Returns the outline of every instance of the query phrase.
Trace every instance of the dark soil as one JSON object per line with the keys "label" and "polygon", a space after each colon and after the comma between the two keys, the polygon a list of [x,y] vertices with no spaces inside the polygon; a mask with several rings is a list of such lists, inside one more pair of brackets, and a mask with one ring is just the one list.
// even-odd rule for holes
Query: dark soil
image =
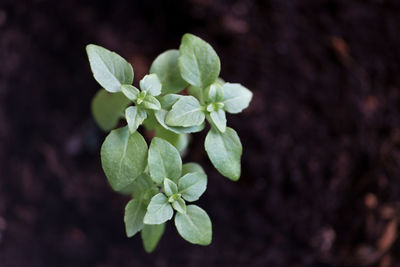
{"label": "dark soil", "polygon": [[[0,4],[0,267],[161,266],[400,266],[400,243],[397,237],[400,203],[400,2],[396,0],[304,0],[300,1],[262,0],[232,1],[228,0],[154,1],[52,1],[40,0],[24,1],[2,0]],[[98,87],[90,72],[84,48],[87,43],[100,44],[123,55],[134,65],[136,83],[147,71],[154,57],[166,49],[178,47],[181,35],[189,31],[204,38],[215,47],[222,61],[222,77],[228,81],[242,83],[252,90],[255,96],[251,106],[242,114],[229,117],[229,124],[238,131],[244,146],[242,177],[238,183],[230,182],[215,171],[202,150],[204,134],[195,134],[191,147],[193,153],[186,160],[200,161],[209,174],[209,189],[199,202],[209,213],[213,222],[213,244],[207,247],[191,245],[180,238],[172,224],[168,225],[166,233],[155,252],[149,256],[143,251],[139,237],[125,238],[122,212],[128,199],[111,191],[100,166],[99,149],[105,135],[95,125],[90,113],[90,102]]]}

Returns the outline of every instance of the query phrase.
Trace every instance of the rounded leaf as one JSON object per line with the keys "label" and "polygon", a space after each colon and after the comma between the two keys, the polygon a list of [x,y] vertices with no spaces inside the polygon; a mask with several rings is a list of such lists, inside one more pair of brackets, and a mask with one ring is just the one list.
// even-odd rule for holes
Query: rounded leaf
{"label": "rounded leaf", "polygon": [[165,123],[170,126],[175,126],[186,127],[199,125],[204,122],[205,116],[203,109],[199,101],[195,97],[191,96],[182,96],[172,107],[172,108],[168,113],[165,119]]}
{"label": "rounded leaf", "polygon": [[178,50],[167,50],[156,58],[152,64],[150,69],[150,73],[155,73],[159,78],[162,84],[162,93],[165,94],[173,93],[177,93],[183,90],[188,84],[185,80],[182,79],[178,66],[178,62],[179,52]]}
{"label": "rounded leaf", "polygon": [[237,83],[225,83],[222,88],[223,89],[224,97],[223,104],[224,102],[224,108],[227,112],[232,113],[240,113],[243,109],[247,108],[252,99],[253,94],[252,93],[252,92],[243,86]]}
{"label": "rounded leaf", "polygon": [[128,127],[131,133],[134,133],[137,129],[143,122],[147,117],[147,112],[142,109],[138,108],[135,106],[129,106],[125,111],[125,115],[128,125]]}
{"label": "rounded leaf", "polygon": [[182,176],[183,176],[188,173],[189,173],[197,172],[206,174],[205,173],[204,169],[202,168],[200,164],[193,162],[188,162],[190,163],[183,164],[182,169]]}
{"label": "rounded leaf", "polygon": [[165,222],[171,219],[173,215],[173,210],[167,198],[164,194],[160,193],[159,193],[153,197],[148,205],[146,214],[145,214],[143,222],[146,224],[160,224]]}
{"label": "rounded leaf", "polygon": [[202,124],[194,126],[187,127],[171,126],[170,126],[165,123],[165,119],[168,113],[168,111],[164,110],[158,110],[154,112],[156,119],[161,126],[165,129],[173,132],[177,134],[186,133],[192,133],[199,132],[203,130],[205,126],[205,125],[204,121]]}
{"label": "rounded leaf", "polygon": [[101,160],[103,169],[108,180],[112,188],[117,191],[122,189],[134,181],[138,176],[142,174],[146,166],[146,161],[148,149],[147,144],[141,134],[137,132],[130,134],[128,127],[124,127],[111,131],[110,133],[106,138],[101,149]]}
{"label": "rounded leaf", "polygon": [[150,174],[153,180],[158,184],[162,183],[165,177],[175,181],[180,177],[182,168],[182,161],[178,150],[167,141],[157,137],[154,137],[150,145],[148,156],[148,162]]}
{"label": "rounded leaf", "polygon": [[216,52],[208,43],[196,36],[191,34],[185,34],[182,39],[179,51],[180,54],[178,60],[180,71],[183,79],[192,85],[200,88],[204,88],[213,83],[218,78],[220,71],[220,60]]}
{"label": "rounded leaf", "polygon": [[241,163],[240,163],[242,151],[242,146],[239,137],[236,132],[233,128],[226,127],[226,131],[223,133],[213,128],[211,128],[206,137],[205,142],[205,149],[211,161],[214,166],[221,174],[230,179],[235,181],[239,179],[241,171]]}
{"label": "rounded leaf", "polygon": [[211,221],[209,217],[205,211],[199,207],[195,205],[190,205],[186,207],[186,213],[176,213],[175,218],[175,225],[178,231],[182,238],[189,242],[194,244],[205,245],[210,245],[212,238],[212,228]]}
{"label": "rounded leaf", "polygon": [[119,120],[123,115],[125,108],[130,104],[130,100],[121,93],[114,93],[112,94],[103,89],[100,89],[92,100],[91,108],[93,116],[96,122],[102,130],[107,131],[112,129],[117,126]]}
{"label": "rounded leaf", "polygon": [[143,228],[143,219],[146,213],[146,206],[143,199],[137,199],[135,198],[128,202],[128,203],[125,208],[125,213],[124,218],[125,226],[127,237],[131,237],[133,236]]}
{"label": "rounded leaf", "polygon": [[87,53],[90,64],[91,69],[93,73],[95,80],[106,90],[110,92],[117,92],[121,91],[121,84],[132,84],[134,75],[132,66],[123,58],[114,52],[108,50],[102,47],[92,44],[88,44],[86,48]]}
{"label": "rounded leaf", "polygon": [[161,90],[162,86],[160,81],[157,75],[155,74],[147,74],[149,75],[145,75],[143,79],[140,82],[140,87],[142,91],[147,91],[153,96],[157,96],[161,94]]}
{"label": "rounded leaf", "polygon": [[179,193],[180,193],[185,200],[192,202],[198,200],[201,195],[205,192],[207,185],[207,178],[206,174],[199,172],[195,172],[193,173],[188,173],[179,179],[178,186]]}

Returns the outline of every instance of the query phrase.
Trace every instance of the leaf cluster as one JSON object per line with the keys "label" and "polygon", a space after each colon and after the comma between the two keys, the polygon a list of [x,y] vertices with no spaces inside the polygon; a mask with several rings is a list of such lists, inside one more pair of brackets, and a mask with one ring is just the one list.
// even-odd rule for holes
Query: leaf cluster
{"label": "leaf cluster", "polygon": [[[212,235],[211,220],[205,211],[196,205],[188,203],[198,200],[207,188],[207,177],[201,166],[196,163],[182,163],[182,157],[187,151],[191,133],[202,131],[207,121],[210,126],[204,144],[205,150],[214,167],[224,176],[234,181],[239,179],[241,171],[240,161],[242,152],[241,142],[235,130],[227,126],[226,112],[236,114],[247,108],[252,98],[252,93],[241,84],[224,82],[220,77],[220,60],[214,49],[205,41],[191,34],[185,34],[182,39],[179,50],[168,50],[158,56],[152,64],[149,73],[139,81],[139,89],[133,85],[134,73],[132,66],[121,56],[100,46],[90,44],[86,48],[93,76],[102,88],[92,100],[92,112],[97,123],[104,131],[110,131],[101,148],[101,160],[103,169],[110,185],[115,191],[133,196],[126,206],[124,218],[127,236],[131,237],[140,231],[145,250],[149,252],[154,250],[164,231],[166,222],[174,217],[174,223],[179,234],[186,240],[194,244],[207,245],[211,243]],[[149,131],[154,131],[154,136],[149,145],[138,130],[140,126]],[[115,129],[121,118],[126,120],[127,126]],[[178,94],[186,90],[186,95]]]}

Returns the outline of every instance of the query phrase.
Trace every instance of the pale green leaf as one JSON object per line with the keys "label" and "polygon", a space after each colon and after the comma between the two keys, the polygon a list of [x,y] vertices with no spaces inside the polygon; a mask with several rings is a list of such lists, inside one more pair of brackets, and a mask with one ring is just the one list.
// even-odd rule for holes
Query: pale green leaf
{"label": "pale green leaf", "polygon": [[198,200],[201,195],[205,192],[207,185],[207,178],[206,174],[199,172],[195,172],[193,173],[188,173],[179,179],[178,186],[179,193],[180,193],[185,200],[192,202]]}
{"label": "pale green leaf", "polygon": [[141,92],[137,88],[133,86],[128,84],[125,84],[121,86],[121,90],[124,95],[129,99],[132,101],[136,100],[138,95]]}
{"label": "pale green leaf", "polygon": [[165,228],[165,223],[161,224],[155,225],[144,225],[144,226],[141,232],[142,242],[146,252],[151,253],[155,249],[161,238],[164,232]]}
{"label": "pale green leaf", "polygon": [[147,95],[144,99],[142,103],[140,104],[145,108],[154,110],[158,110],[162,108],[161,107],[160,103],[155,97],[151,95]]}
{"label": "pale green leaf", "polygon": [[185,34],[182,39],[179,51],[180,54],[178,59],[178,63],[182,77],[185,80],[192,85],[200,88],[204,88],[213,83],[217,78],[220,72],[220,60],[214,49],[205,41],[191,34]]}
{"label": "pale green leaf", "polygon": [[145,215],[143,223],[147,224],[160,224],[165,222],[171,219],[173,215],[173,210],[167,198],[164,194],[160,193],[159,193],[153,197],[150,202],[147,208],[147,211]]}
{"label": "pale green leaf", "polygon": [[186,206],[185,201],[181,198],[180,197],[173,202],[172,203],[172,207],[177,211],[180,213],[181,213],[185,214],[186,212]]}
{"label": "pale green leaf", "polygon": [[136,199],[136,198],[129,201],[125,208],[125,213],[124,218],[125,226],[127,237],[131,237],[133,236],[143,228],[143,220],[146,213],[146,206],[143,199]]}
{"label": "pale green leaf", "polygon": [[134,75],[132,67],[127,61],[117,54],[102,47],[90,44],[86,46],[87,53],[89,60],[91,69],[93,73],[95,80],[105,89],[110,92],[119,92],[122,84],[132,84]]}
{"label": "pale green leaf", "polygon": [[101,149],[101,160],[103,169],[112,188],[117,191],[122,189],[134,181],[138,176],[142,174],[147,164],[146,160],[148,151],[147,144],[141,134],[137,132],[130,134],[128,127],[124,127],[111,131],[110,133],[106,138]]}
{"label": "pale green leaf", "polygon": [[119,120],[123,115],[125,108],[129,105],[130,101],[121,93],[114,93],[112,94],[103,89],[100,89],[92,100],[91,108],[94,119],[101,129],[108,131],[112,129],[117,126]]}
{"label": "pale green leaf", "polygon": [[193,96],[200,100],[202,96],[202,89],[194,86],[189,86],[187,90],[188,90],[188,94]]}
{"label": "pale green leaf", "polygon": [[182,95],[176,94],[168,94],[164,96],[160,99],[160,102],[162,109],[166,110],[170,110],[175,103],[182,97]]}
{"label": "pale green leaf", "polygon": [[224,95],[222,87],[218,82],[215,82],[206,89],[207,101],[207,102],[212,103],[223,101],[224,97]]}
{"label": "pale green leaf", "polygon": [[237,83],[225,83],[223,87],[222,86],[224,93],[224,102],[223,100],[225,110],[230,113],[240,113],[243,109],[247,108],[252,99],[253,94],[252,93],[252,92],[243,86]]}
{"label": "pale green leaf", "polygon": [[147,91],[153,96],[157,96],[161,94],[161,91],[162,85],[159,79],[156,74],[147,74],[149,75],[145,75],[143,79],[140,82],[140,86],[141,90],[146,91]]}
{"label": "pale green leaf", "polygon": [[179,50],[167,50],[156,58],[152,64],[150,69],[150,73],[156,73],[160,80],[162,84],[162,93],[165,94],[173,93],[177,93],[183,90],[188,84],[187,82],[182,79],[178,66],[178,62]]}
{"label": "pale green leaf", "polygon": [[190,163],[183,164],[182,169],[182,176],[183,176],[188,173],[190,173],[197,172],[206,174],[205,173],[204,169],[198,163],[192,162],[188,162]]}
{"label": "pale green leaf", "polygon": [[182,96],[172,107],[172,108],[168,113],[165,119],[165,123],[170,126],[175,126],[186,127],[199,125],[204,122],[205,116],[203,109],[198,100],[192,96]]}
{"label": "pale green leaf", "polygon": [[199,207],[195,205],[190,205],[186,207],[186,214],[180,213],[176,213],[175,218],[175,225],[178,231],[182,238],[189,242],[194,244],[205,245],[210,245],[212,238],[212,228],[211,221],[209,217],[205,211]]}
{"label": "pale green leaf", "polygon": [[161,184],[165,177],[175,181],[181,176],[182,163],[181,158],[177,149],[169,143],[169,142],[157,137],[154,137],[150,145],[148,156],[148,162],[150,174],[152,178],[157,184]]}
{"label": "pale green leaf", "polygon": [[171,180],[167,178],[165,178],[163,182],[163,186],[165,194],[169,197],[170,196],[177,193],[178,191],[177,185]]}
{"label": "pale green leaf", "polygon": [[125,111],[125,115],[128,125],[129,129],[131,133],[134,133],[137,129],[143,122],[147,117],[147,112],[135,106],[129,106]]}
{"label": "pale green leaf", "polygon": [[226,128],[227,121],[226,118],[225,111],[221,109],[220,109],[216,111],[212,111],[210,114],[210,118],[214,126],[215,125],[219,131],[224,132],[225,132]]}
{"label": "pale green leaf", "polygon": [[241,170],[241,165],[240,163],[242,151],[242,146],[239,137],[236,132],[232,128],[226,127],[226,131],[222,133],[217,130],[213,128],[209,131],[206,137],[205,142],[205,149],[212,163],[217,170],[223,175],[234,181],[238,180],[240,176]]}
{"label": "pale green leaf", "polygon": [[170,126],[165,123],[165,119],[168,113],[168,111],[164,110],[156,110],[154,114],[159,124],[164,128],[177,134],[186,133],[192,133],[199,132],[203,130],[205,126],[205,125],[204,121],[202,124],[194,126],[186,127]]}

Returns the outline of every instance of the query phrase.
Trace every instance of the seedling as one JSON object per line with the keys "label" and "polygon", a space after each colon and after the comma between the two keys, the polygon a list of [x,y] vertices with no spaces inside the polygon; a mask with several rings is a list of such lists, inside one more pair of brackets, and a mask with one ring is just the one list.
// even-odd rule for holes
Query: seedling
{"label": "seedling", "polygon": [[[240,178],[242,146],[236,131],[227,126],[226,113],[239,113],[248,106],[252,98],[252,93],[240,84],[224,82],[220,77],[220,60],[215,51],[207,42],[191,34],[184,34],[179,50],[169,50],[159,55],[151,65],[150,72],[139,83],[140,89],[132,85],[134,78],[133,68],[127,61],[117,54],[99,46],[91,44],[86,47],[91,69],[95,79],[103,88],[95,96],[92,103],[92,112],[97,123],[104,131],[110,131],[101,148],[101,161],[104,172],[112,189],[123,194],[128,194],[133,197],[126,205],[124,218],[127,236],[131,237],[140,232],[145,250],[149,252],[153,251],[163,234],[166,222],[173,218],[178,232],[184,239],[193,244],[206,245],[210,244],[212,239],[212,225],[209,217],[203,209],[191,203],[199,199],[207,188],[207,177],[201,166],[196,163],[182,164],[182,155],[186,152],[189,141],[189,134],[201,131],[205,128],[205,120],[210,124],[210,129],[205,139],[205,150],[214,167],[224,176],[234,181]],[[155,133],[149,147],[137,128],[142,125],[147,130]],[[127,126],[113,130],[122,117],[126,120]],[[187,95],[177,94],[186,89]]]}

